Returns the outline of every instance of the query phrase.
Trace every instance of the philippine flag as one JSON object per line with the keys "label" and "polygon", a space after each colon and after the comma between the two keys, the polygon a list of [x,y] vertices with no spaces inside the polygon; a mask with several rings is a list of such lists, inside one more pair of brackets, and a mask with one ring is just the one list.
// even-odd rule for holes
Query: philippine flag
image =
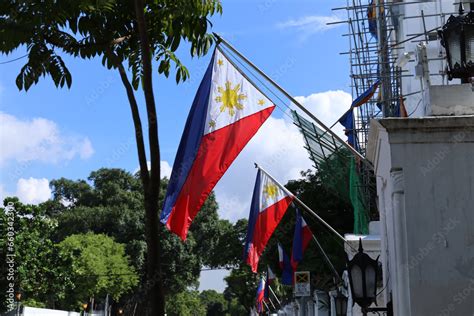
{"label": "philippine flag", "polygon": [[279,242],[278,244],[279,262],[280,267],[282,270],[282,284],[287,285],[292,285],[293,283],[293,273],[294,273],[290,260],[287,255],[284,251],[282,246]]}
{"label": "philippine flag", "polygon": [[292,201],[293,197],[285,193],[278,185],[259,169],[257,174],[256,183],[254,189],[248,223],[246,242],[244,250],[244,259],[250,266],[253,272],[257,272],[259,259],[267,244],[267,243]]}
{"label": "philippine flag", "polygon": [[296,271],[297,266],[302,259],[303,259],[303,255],[311,240],[313,235],[309,227],[302,216],[300,210],[297,210],[296,222],[293,241],[291,261],[291,265],[294,271]]}
{"label": "philippine flag", "polygon": [[217,48],[198,90],[189,114],[174,163],[161,215],[161,221],[170,230],[185,240],[189,227],[213,188],[237,156],[271,114],[275,107],[270,101],[237,70],[221,51]]}
{"label": "philippine flag", "polygon": [[273,282],[275,278],[275,276],[273,272],[269,266],[267,266],[267,270],[265,286],[264,297],[267,300],[269,300],[269,288],[270,286]]}
{"label": "philippine flag", "polygon": [[264,293],[265,286],[265,282],[264,278],[261,278],[257,289],[256,300],[256,305],[258,314],[259,313],[263,312]]}

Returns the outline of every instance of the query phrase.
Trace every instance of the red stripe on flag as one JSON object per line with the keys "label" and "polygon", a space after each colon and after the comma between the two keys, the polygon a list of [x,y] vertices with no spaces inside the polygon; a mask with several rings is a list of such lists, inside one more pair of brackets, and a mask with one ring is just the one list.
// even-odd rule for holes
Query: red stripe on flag
{"label": "red stripe on flag", "polygon": [[293,198],[289,196],[287,196],[271,206],[270,206],[262,212],[260,212],[255,224],[253,239],[253,241],[247,257],[247,262],[251,267],[253,272],[257,272],[257,270],[259,259],[265,248],[268,241],[284,215]]}
{"label": "red stripe on flag", "polygon": [[192,167],[176,201],[166,224],[167,228],[179,236],[182,240],[186,239],[187,233],[192,221],[199,211],[210,193],[219,180],[245,146],[271,114],[275,107],[273,106],[248,116],[236,122],[225,127],[203,136],[199,149]]}

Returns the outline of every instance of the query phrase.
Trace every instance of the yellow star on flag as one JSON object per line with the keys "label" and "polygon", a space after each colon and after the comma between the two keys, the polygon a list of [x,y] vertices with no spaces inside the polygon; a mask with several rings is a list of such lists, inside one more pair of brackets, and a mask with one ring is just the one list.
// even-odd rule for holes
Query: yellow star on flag
{"label": "yellow star on flag", "polygon": [[264,99],[259,99],[258,101],[258,105],[263,106],[265,103]]}
{"label": "yellow star on flag", "polygon": [[263,190],[264,194],[268,197],[266,198],[275,199],[278,193],[278,187],[274,184],[266,184]]}
{"label": "yellow star on flag", "polygon": [[219,86],[218,91],[221,95],[217,96],[214,100],[218,103],[223,103],[220,107],[220,111],[222,114],[227,108],[229,116],[234,116],[237,110],[242,110],[244,107],[241,101],[246,99],[248,97],[244,94],[240,93],[241,84],[237,84],[233,89],[232,87],[232,83],[228,81],[225,84],[225,88]]}
{"label": "yellow star on flag", "polygon": [[220,66],[224,65],[223,64],[223,60],[222,59],[218,59],[217,64]]}

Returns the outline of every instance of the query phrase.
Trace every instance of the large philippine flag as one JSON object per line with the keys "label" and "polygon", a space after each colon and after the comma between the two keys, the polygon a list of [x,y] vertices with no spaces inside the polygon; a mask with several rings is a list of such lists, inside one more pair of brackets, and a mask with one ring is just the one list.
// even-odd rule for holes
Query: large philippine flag
{"label": "large philippine flag", "polygon": [[258,171],[252,199],[249,217],[246,244],[244,250],[244,259],[250,266],[253,272],[257,272],[259,259],[266,246],[268,241],[294,198],[284,192],[278,185],[259,169]]}
{"label": "large philippine flag", "polygon": [[161,216],[161,221],[170,230],[185,240],[189,227],[213,188],[248,142],[271,114],[275,107],[270,101],[237,70],[221,51],[217,48],[198,90],[188,117],[175,160],[166,195]]}
{"label": "large philippine flag", "polygon": [[296,223],[295,228],[292,248],[291,263],[292,268],[296,271],[297,266],[302,259],[303,259],[303,255],[311,240],[313,235],[309,227],[302,216],[300,210],[297,210]]}

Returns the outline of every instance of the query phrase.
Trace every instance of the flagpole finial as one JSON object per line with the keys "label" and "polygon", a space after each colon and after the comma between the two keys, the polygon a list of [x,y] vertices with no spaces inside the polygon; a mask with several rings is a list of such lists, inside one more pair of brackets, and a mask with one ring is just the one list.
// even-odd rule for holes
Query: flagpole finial
{"label": "flagpole finial", "polygon": [[259,165],[258,164],[254,162],[254,164],[255,168],[259,168]]}
{"label": "flagpole finial", "polygon": [[217,45],[221,43],[222,42],[222,38],[218,33],[214,32],[213,33],[213,34],[216,39],[216,43]]}

